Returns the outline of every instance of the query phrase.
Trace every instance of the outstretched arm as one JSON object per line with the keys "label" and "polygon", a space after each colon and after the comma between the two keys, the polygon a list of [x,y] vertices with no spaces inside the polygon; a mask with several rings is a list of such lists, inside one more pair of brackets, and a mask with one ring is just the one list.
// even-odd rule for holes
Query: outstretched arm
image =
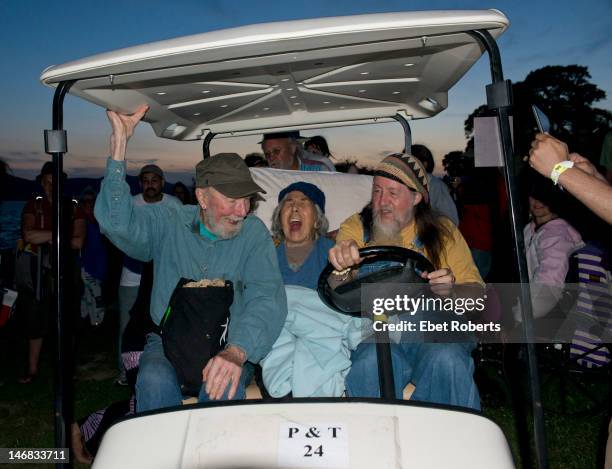
{"label": "outstretched arm", "polygon": [[102,182],[99,196],[94,208],[95,216],[99,223],[102,232],[121,250],[132,257],[144,261],[150,260],[153,252],[152,244],[162,229],[159,222],[153,222],[160,215],[155,211],[160,207],[134,207],[129,187],[125,180],[126,172],[125,155],[128,141],[138,123],[142,118],[149,107],[143,104],[132,115],[126,115],[111,111],[106,112],[111,125],[112,131],[110,142],[111,150],[111,157],[107,162],[106,174]]}
{"label": "outstretched arm", "polygon": [[566,144],[547,134],[537,134],[530,151],[530,165],[542,175],[549,177],[555,165],[560,162],[568,160],[574,161],[575,166],[564,171],[558,179],[558,184],[577,198],[596,214],[607,222],[612,224],[612,186],[606,183],[603,178],[599,176],[593,165],[584,158],[576,154],[569,154]]}
{"label": "outstretched arm", "polygon": [[574,167],[564,172],[559,178],[559,184],[583,203],[597,215],[608,223],[612,223],[612,187],[599,179],[589,175],[583,171]]}

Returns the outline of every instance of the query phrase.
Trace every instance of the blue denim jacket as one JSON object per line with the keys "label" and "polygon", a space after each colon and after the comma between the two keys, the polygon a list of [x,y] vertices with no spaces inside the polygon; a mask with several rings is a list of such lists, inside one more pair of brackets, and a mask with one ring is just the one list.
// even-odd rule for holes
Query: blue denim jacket
{"label": "blue denim jacket", "polygon": [[109,158],[105,175],[95,207],[95,214],[102,232],[122,251],[134,258],[143,261],[154,260],[154,281],[151,302],[151,317],[155,323],[159,323],[173,291],[181,277],[197,280],[204,278],[212,279],[219,278],[232,281],[234,285],[234,300],[231,309],[228,343],[238,346],[244,350],[249,361],[256,363],[268,353],[281,331],[287,314],[287,301],[272,239],[264,224],[254,216],[247,217],[239,234],[228,240],[209,240],[199,234],[199,207],[190,205],[177,207],[152,204],[137,207],[133,205],[129,187],[125,180],[126,164]]}

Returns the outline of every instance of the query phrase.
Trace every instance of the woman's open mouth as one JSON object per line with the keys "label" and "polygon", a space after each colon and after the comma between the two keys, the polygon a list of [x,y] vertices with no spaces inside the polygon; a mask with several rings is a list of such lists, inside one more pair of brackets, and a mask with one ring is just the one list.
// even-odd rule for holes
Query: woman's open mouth
{"label": "woman's open mouth", "polygon": [[296,232],[300,230],[302,226],[302,221],[297,219],[291,219],[289,223],[289,227],[291,232]]}

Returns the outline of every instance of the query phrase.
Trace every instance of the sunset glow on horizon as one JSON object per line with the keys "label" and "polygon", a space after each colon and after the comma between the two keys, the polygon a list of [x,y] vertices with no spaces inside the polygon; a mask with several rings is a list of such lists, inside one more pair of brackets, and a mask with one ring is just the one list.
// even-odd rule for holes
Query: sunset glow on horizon
{"label": "sunset glow on horizon", "polygon": [[[210,2],[184,1],[167,8],[167,4],[156,1],[144,3],[113,0],[103,5],[63,0],[52,3],[39,3],[33,16],[27,3],[6,2],[0,8],[4,22],[2,48],[4,63],[9,64],[10,73],[4,73],[0,90],[3,108],[12,112],[0,128],[0,158],[7,162],[15,176],[33,179],[44,162],[51,158],[43,152],[43,129],[50,128],[53,90],[40,84],[39,75],[48,66],[119,48],[196,33],[262,22],[407,10],[499,8],[510,20],[510,27],[499,40],[505,76],[515,82],[523,80],[530,71],[548,65],[584,64],[592,75],[591,81],[609,95],[595,106],[612,110],[612,68],[609,61],[612,56],[612,4],[605,0],[591,1],[588,8],[576,8],[576,4],[568,1],[523,2],[503,1],[415,1],[408,4],[399,1],[313,2],[280,9],[277,2]],[[485,102],[484,86],[490,82],[488,59],[481,59],[450,92],[448,109],[432,119],[412,123],[413,142],[428,145],[434,154],[439,172],[442,158],[447,152],[465,149],[464,121],[474,109]],[[69,177],[101,177],[105,166],[110,128],[102,109],[69,95],[65,105],[64,126],[68,131],[68,150],[63,163]],[[386,154],[401,150],[404,136],[398,123],[303,131],[304,136],[324,135],[336,160],[353,159],[366,166],[374,164]],[[201,142],[179,142],[156,138],[148,124],[141,124],[128,147],[128,172],[135,175],[142,164],[154,162],[163,168],[170,183],[179,180],[189,184],[194,165],[201,157]],[[243,155],[260,151],[257,136],[219,139],[212,140],[211,153],[230,151]]]}

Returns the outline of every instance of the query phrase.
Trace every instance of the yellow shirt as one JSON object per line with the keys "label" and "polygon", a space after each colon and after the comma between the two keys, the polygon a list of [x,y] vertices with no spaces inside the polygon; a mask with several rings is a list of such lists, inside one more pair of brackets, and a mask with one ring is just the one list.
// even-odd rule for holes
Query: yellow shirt
{"label": "yellow shirt", "polygon": [[[485,285],[474,262],[468,246],[460,232],[454,224],[449,220],[443,218],[442,222],[451,233],[451,237],[445,241],[444,249],[440,256],[441,268],[449,268],[455,277],[457,283],[479,283]],[[354,214],[342,223],[336,238],[337,243],[343,240],[354,240],[357,244],[359,248],[365,247],[363,228],[359,214]],[[429,256],[424,247],[415,245],[416,232],[415,229],[415,223],[413,222],[401,231],[402,247],[415,251],[420,253],[429,259]]]}

